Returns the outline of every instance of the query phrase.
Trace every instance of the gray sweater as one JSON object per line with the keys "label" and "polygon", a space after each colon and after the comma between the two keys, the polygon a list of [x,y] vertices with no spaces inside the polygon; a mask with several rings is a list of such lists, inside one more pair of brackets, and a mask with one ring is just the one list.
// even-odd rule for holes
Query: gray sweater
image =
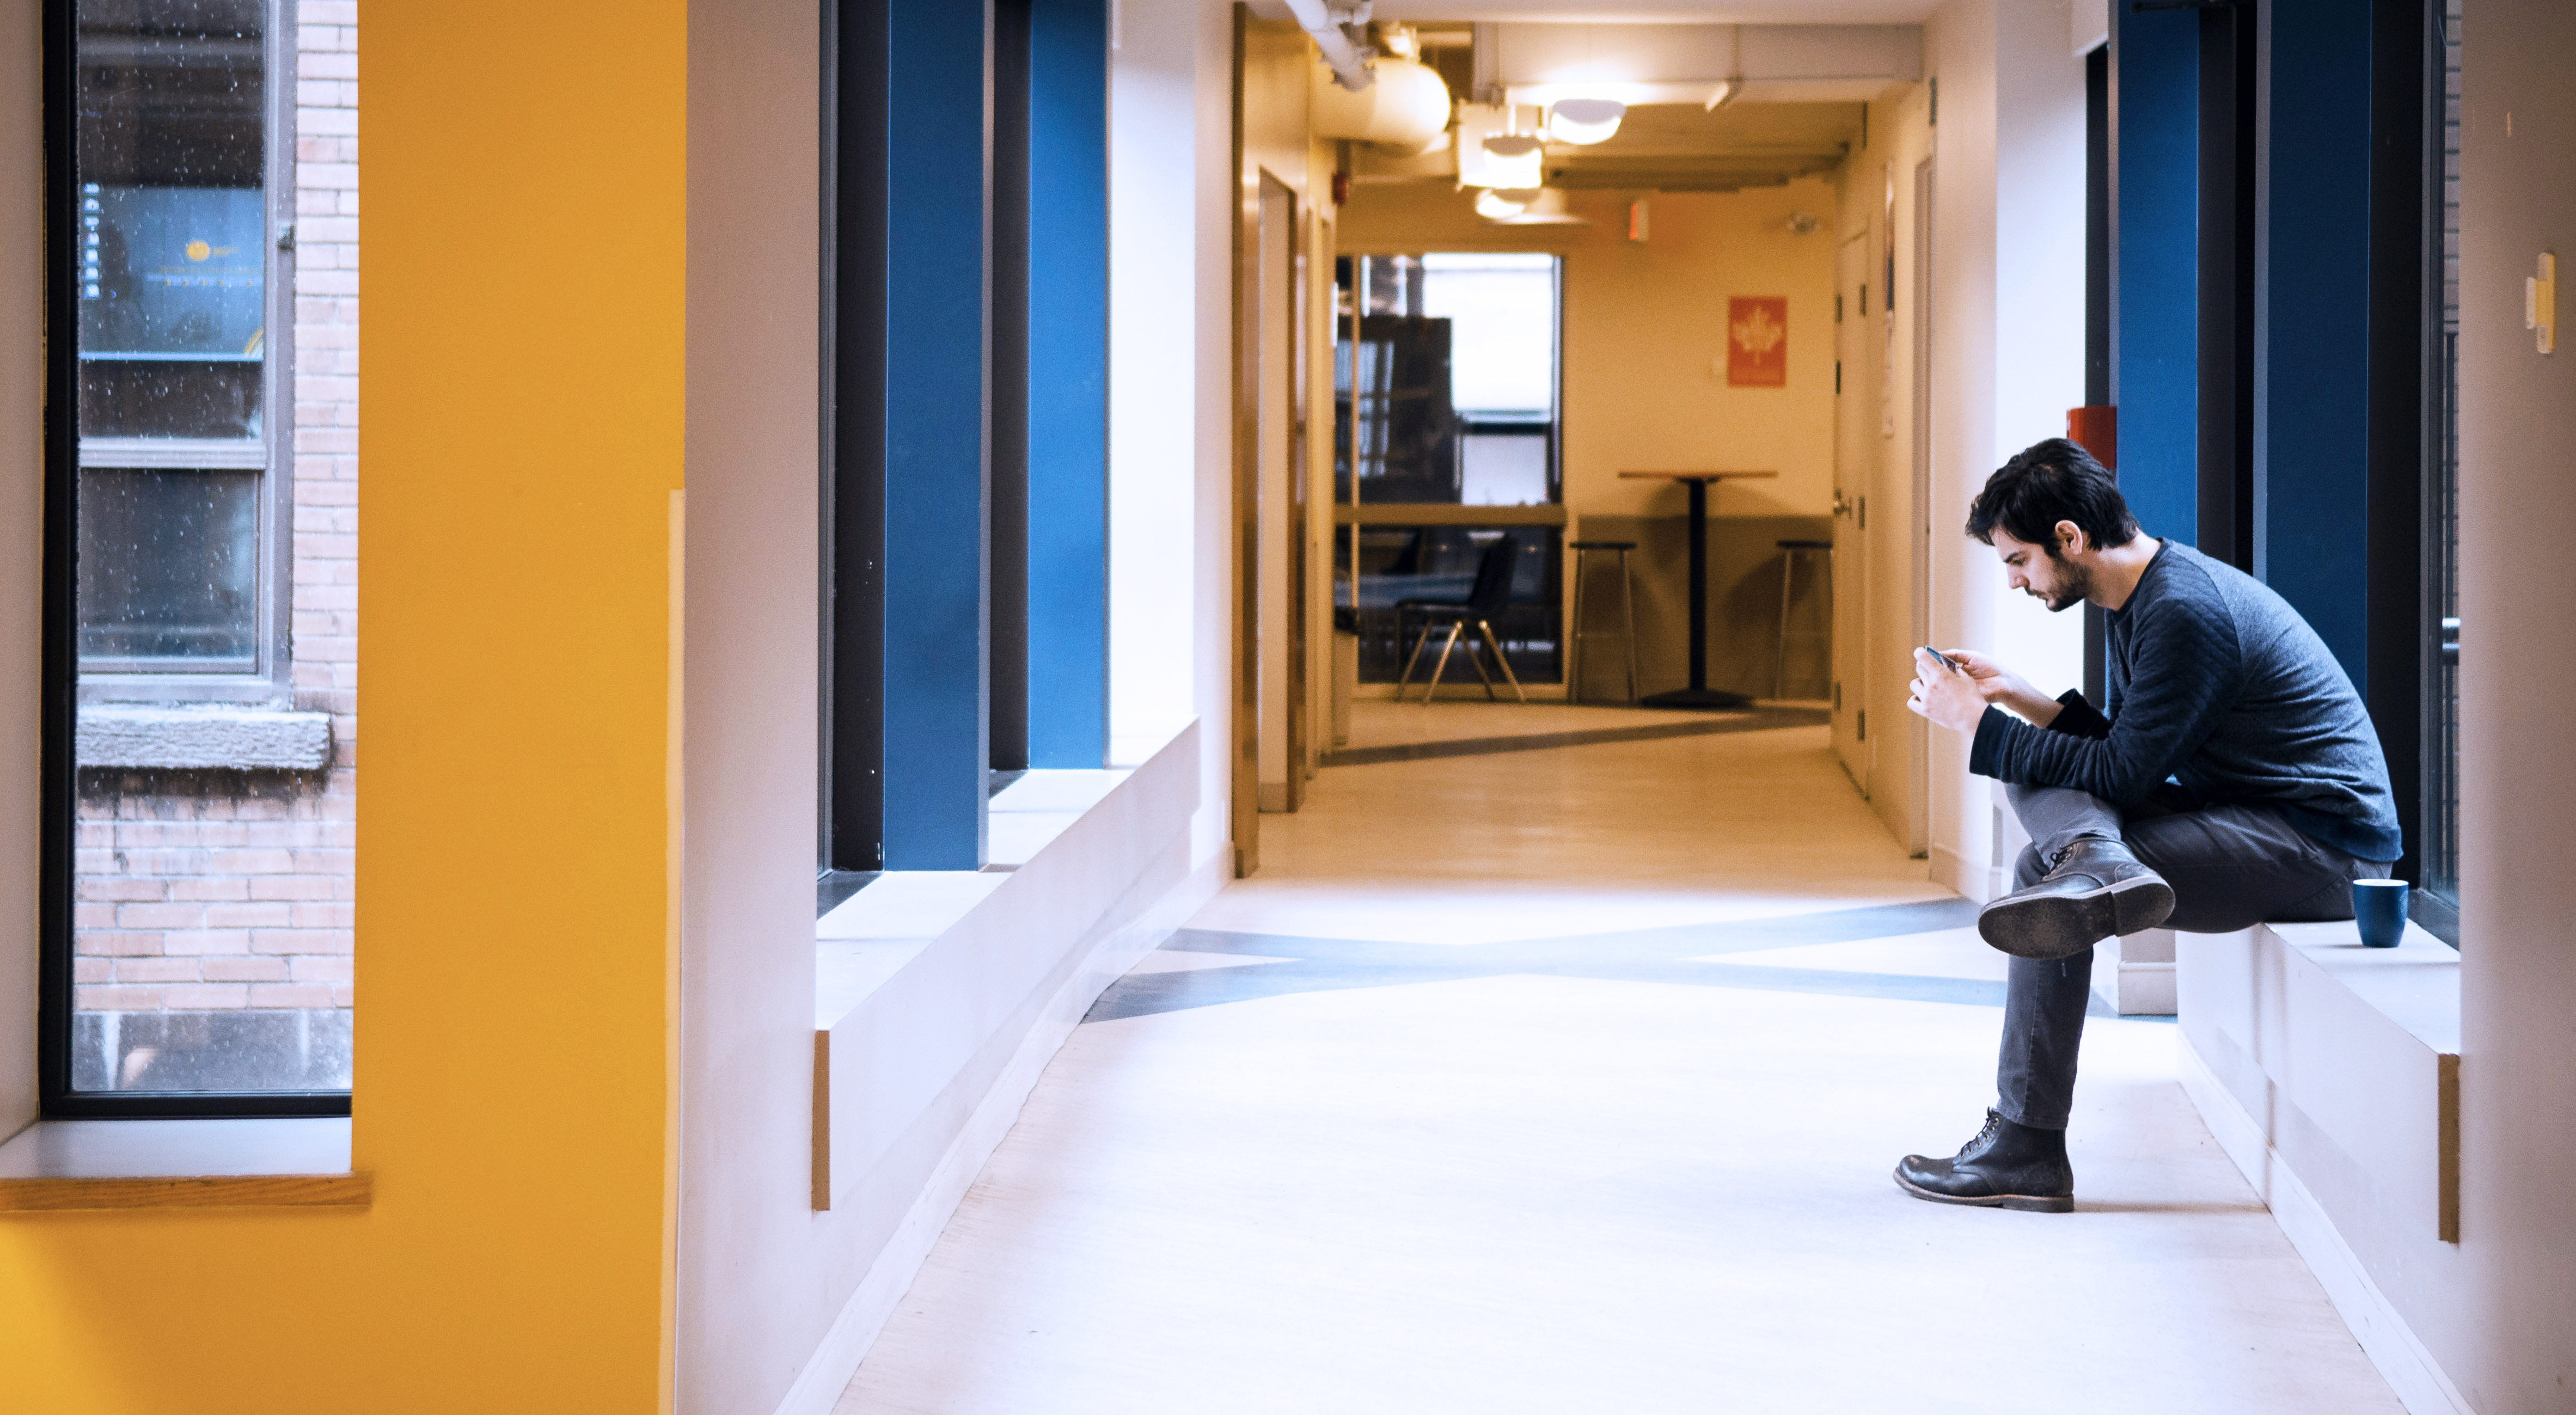
{"label": "gray sweater", "polygon": [[2304,835],[2366,861],[2394,862],[2403,852],[2384,756],[2366,710],[2341,667],[2312,628],[2273,590],[2234,568],[2167,539],[2124,606],[2106,614],[2107,717],[2074,693],[2046,731],[1991,707],[1977,726],[1970,769],[2009,783],[2073,788],[2133,808],[2171,782],[2179,786],[2181,805],[2253,804],[2272,807]]}

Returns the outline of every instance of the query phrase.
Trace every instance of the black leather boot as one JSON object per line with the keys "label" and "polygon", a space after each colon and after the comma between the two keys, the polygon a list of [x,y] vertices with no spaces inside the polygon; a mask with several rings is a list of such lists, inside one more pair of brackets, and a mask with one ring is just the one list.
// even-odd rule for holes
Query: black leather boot
{"label": "black leather boot", "polygon": [[1910,1195],[1933,1202],[2049,1213],[2072,1212],[2072,1170],[2065,1151],[2064,1132],[2020,1125],[1989,1109],[1984,1128],[1950,1160],[1908,1154],[1895,1169],[1895,1181]]}
{"label": "black leather boot", "polygon": [[2001,951],[2028,959],[2054,960],[2080,953],[2102,939],[2130,934],[2159,925],[2171,914],[2175,899],[2170,884],[2135,857],[2122,841],[2087,835],[2066,846],[2041,881],[1984,905],[1977,922],[1981,938]]}

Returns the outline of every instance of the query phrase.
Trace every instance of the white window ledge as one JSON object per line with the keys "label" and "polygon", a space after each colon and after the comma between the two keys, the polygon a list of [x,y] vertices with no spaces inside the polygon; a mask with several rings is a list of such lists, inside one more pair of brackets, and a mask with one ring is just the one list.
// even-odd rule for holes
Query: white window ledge
{"label": "white window ledge", "polygon": [[262,1119],[44,1120],[28,1126],[0,1145],[0,1213],[184,1207],[364,1207],[371,1199],[371,1175],[351,1171],[351,1121],[346,1118],[266,1118]]}
{"label": "white window ledge", "polygon": [[100,705],[81,708],[77,722],[75,758],[83,767],[104,767],[313,771],[328,767],[333,751],[329,714],[220,705],[173,706]]}
{"label": "white window ledge", "polygon": [[2403,1219],[2408,1235],[2456,1242],[2460,955],[2413,924],[2396,949],[2362,947],[2353,922],[2261,925],[2232,935],[2175,934],[2180,1028],[2196,1060],[2265,1131],[2264,1141],[2326,1191],[2350,1190],[2355,1202]]}
{"label": "white window ledge", "polygon": [[2181,1083],[2221,1147],[2244,1173],[2372,1359],[2412,1412],[2467,1411],[2445,1371],[2473,1342],[2458,1315],[2474,1309],[2459,1245],[2460,954],[2413,925],[2396,949],[2366,949],[2349,922],[2266,925],[2228,935],[2174,934]]}
{"label": "white window ledge", "polygon": [[1127,770],[1030,770],[988,802],[987,871],[897,871],[883,873],[822,917],[817,924],[816,1026],[826,1031],[1001,886],[1010,873],[1029,862],[1133,774]]}
{"label": "white window ledge", "polygon": [[[953,1086],[981,1095],[1061,992],[1082,993],[1083,970],[1143,926],[1137,916],[1170,894],[1188,872],[1187,828],[1197,805],[1197,727],[1186,725],[1158,746],[1120,744],[1142,759],[1133,769],[1032,770],[992,797],[988,807],[988,867],[983,871],[885,872],[823,916],[816,925],[814,1207],[827,1210],[846,1200]],[[917,1185],[884,1181],[908,1196]]]}

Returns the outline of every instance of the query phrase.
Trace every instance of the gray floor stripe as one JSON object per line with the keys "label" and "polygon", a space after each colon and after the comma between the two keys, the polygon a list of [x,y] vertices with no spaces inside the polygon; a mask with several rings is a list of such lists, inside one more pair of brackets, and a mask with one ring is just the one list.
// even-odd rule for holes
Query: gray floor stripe
{"label": "gray floor stripe", "polygon": [[[1178,931],[1163,947],[1196,952],[1275,957],[1283,961],[1125,976],[1103,993],[1084,1020],[1099,1022],[1293,994],[1518,975],[1661,983],[2002,1007],[2004,985],[1987,980],[1695,962],[1709,955],[1920,934],[1974,923],[1976,904],[1954,898],[1741,921],[1472,945],[1437,945],[1189,929]],[[2112,1016],[2096,999],[2091,1015]]]}
{"label": "gray floor stripe", "polygon": [[1628,964],[1818,943],[1857,941],[1968,926],[1974,923],[1979,907],[1970,900],[1951,898],[1748,919],[1459,946],[1189,929],[1180,930],[1163,946],[1179,950],[1346,960],[1495,960],[1479,970],[1528,971],[1579,947],[1587,960],[1613,959]]}
{"label": "gray floor stripe", "polygon": [[1319,761],[1323,767],[1347,766],[1529,751],[1819,725],[1831,721],[1828,710],[1766,708],[1699,721],[1510,736],[1464,739],[1326,751]]}

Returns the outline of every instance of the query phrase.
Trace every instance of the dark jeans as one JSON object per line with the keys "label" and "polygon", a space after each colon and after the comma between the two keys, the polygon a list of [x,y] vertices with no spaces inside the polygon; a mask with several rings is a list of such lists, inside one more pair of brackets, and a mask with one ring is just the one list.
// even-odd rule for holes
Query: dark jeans
{"label": "dark jeans", "polygon": [[[2351,919],[2353,879],[2388,877],[2389,865],[2357,859],[2303,835],[2268,807],[2234,805],[2185,810],[2152,802],[2124,812],[2094,796],[2069,789],[2013,786],[2007,796],[2033,843],[2016,862],[2015,889],[2038,883],[2056,854],[2080,835],[2122,839],[2139,860],[2162,875],[2175,891],[2175,908],[2165,927],[2191,932],[2225,933],[2263,922]],[[1998,1072],[1999,1113],[2018,1123],[2057,1130],[2067,1126],[2090,987],[2093,954],[2091,948],[2062,960],[2011,959]]]}

